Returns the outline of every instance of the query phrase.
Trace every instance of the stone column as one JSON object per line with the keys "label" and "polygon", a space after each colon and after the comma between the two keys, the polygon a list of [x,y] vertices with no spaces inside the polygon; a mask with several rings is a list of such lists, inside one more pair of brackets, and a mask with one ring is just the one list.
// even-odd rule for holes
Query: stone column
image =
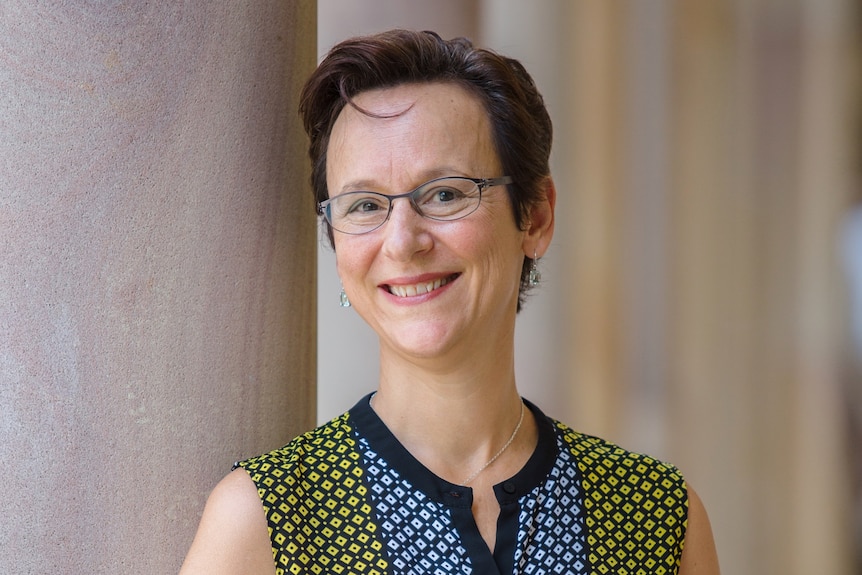
{"label": "stone column", "polygon": [[31,2],[12,0],[0,5],[0,455],[4,468],[0,488],[0,573],[168,573],[177,571],[193,536],[207,493],[235,460],[278,446],[314,423],[315,385],[316,232],[302,132],[296,114],[298,86],[315,64],[315,2],[129,3]]}

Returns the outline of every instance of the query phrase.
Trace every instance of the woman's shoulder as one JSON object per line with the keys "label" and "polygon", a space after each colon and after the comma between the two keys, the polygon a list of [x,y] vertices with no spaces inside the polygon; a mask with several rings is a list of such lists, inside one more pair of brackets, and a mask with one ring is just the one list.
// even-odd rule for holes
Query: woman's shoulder
{"label": "woman's shoulder", "polygon": [[587,528],[595,538],[591,560],[600,572],[614,572],[620,548],[633,549],[644,556],[632,558],[639,564],[661,566],[650,572],[662,573],[676,572],[673,566],[679,565],[686,535],[690,503],[688,491],[684,478],[676,467],[649,455],[628,450],[608,440],[578,432],[559,422],[554,422],[559,439],[576,464],[581,480]]}
{"label": "woman's shoulder", "polygon": [[353,450],[354,440],[350,423],[350,413],[347,412],[319,426],[296,437],[282,447],[236,462],[232,468],[243,468],[247,471],[268,471],[276,468],[281,469],[303,462],[307,464],[310,460],[325,459],[333,454],[345,454]]}
{"label": "woman's shoulder", "polygon": [[197,533],[181,569],[181,575],[205,574],[210,575],[241,573],[272,573],[272,555],[267,523],[255,485],[245,472],[233,471],[218,483],[208,498]]}
{"label": "woman's shoulder", "polygon": [[574,456],[582,470],[586,469],[603,476],[611,473],[613,477],[622,478],[631,475],[641,476],[654,480],[659,478],[683,485],[684,481],[683,475],[676,466],[648,454],[629,450],[617,444],[602,438],[576,431],[559,421],[552,420],[563,442]]}

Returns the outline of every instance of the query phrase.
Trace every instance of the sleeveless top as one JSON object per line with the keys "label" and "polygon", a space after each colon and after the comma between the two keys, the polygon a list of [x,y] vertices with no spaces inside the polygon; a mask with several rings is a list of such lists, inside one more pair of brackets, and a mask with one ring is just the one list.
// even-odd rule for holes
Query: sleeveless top
{"label": "sleeveless top", "polygon": [[493,487],[500,506],[495,548],[492,554],[480,535],[472,516],[472,489],[447,482],[423,466],[396,439],[371,408],[368,395],[347,413],[297,438],[281,449],[234,464],[247,470],[257,487],[267,519],[277,575],[320,573],[385,575],[420,574],[676,574],[679,567],[687,521],[688,500],[685,482],[676,468],[645,455],[632,453],[603,440],[572,431],[527,402],[540,428],[537,448],[524,468],[510,479]]}

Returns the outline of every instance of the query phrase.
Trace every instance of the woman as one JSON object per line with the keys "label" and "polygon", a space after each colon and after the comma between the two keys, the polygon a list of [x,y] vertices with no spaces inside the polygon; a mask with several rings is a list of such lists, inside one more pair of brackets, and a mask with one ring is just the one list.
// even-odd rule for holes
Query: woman
{"label": "woman", "polygon": [[301,105],[313,166],[312,185],[335,249],[343,295],[380,337],[379,387],[346,414],[271,453],[241,462],[213,491],[182,573],[718,573],[709,522],[700,500],[673,467],[576,432],[552,420],[518,395],[514,373],[514,323],[526,291],[538,282],[537,262],[549,246],[554,228],[555,188],[548,169],[552,129],[542,98],[519,62],[473,47],[465,40],[444,41],[432,33],[393,32],[345,41],[330,52],[307,83]]}

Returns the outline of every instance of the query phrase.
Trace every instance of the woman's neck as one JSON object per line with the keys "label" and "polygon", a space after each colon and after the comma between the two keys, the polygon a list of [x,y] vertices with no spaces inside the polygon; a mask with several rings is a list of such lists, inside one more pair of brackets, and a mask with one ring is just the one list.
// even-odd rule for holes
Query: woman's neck
{"label": "woman's neck", "polygon": [[[371,405],[396,438],[420,461],[439,476],[455,483],[461,483],[490,460],[510,439],[521,418],[521,400],[516,389],[512,354],[503,353],[484,361],[479,356],[470,362],[463,362],[457,370],[451,366],[433,371],[413,362],[381,355],[381,379],[379,388]],[[481,474],[482,479],[511,472],[514,464],[527,460],[535,444],[537,431],[531,414],[527,413],[505,453]]]}

